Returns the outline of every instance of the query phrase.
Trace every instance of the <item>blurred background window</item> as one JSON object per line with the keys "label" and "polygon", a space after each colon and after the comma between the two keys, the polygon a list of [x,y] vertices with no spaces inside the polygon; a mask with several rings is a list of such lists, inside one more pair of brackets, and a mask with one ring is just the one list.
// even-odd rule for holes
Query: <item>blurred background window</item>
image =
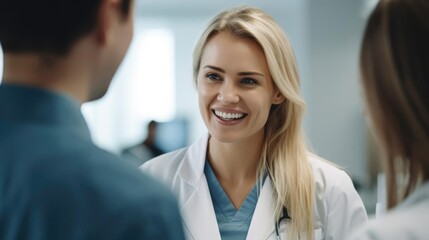
{"label": "blurred background window", "polygon": [[161,28],[147,29],[136,24],[135,34],[129,50],[115,77],[109,90],[105,97],[97,101],[84,104],[82,110],[91,130],[94,141],[100,146],[111,151],[119,153],[124,147],[136,143],[142,139],[146,133],[146,125],[148,121],[154,119],[161,122],[172,120],[175,116],[174,91],[175,82],[174,75],[174,36],[170,30]]}

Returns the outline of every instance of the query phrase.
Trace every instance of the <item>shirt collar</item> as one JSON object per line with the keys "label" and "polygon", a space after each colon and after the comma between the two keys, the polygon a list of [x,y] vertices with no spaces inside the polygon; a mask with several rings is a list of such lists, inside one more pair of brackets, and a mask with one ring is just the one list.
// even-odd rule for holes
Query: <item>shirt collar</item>
{"label": "shirt collar", "polygon": [[39,88],[3,83],[0,86],[0,118],[15,122],[30,123],[35,123],[43,125],[59,126],[71,129],[82,136],[82,137],[91,139],[90,133],[86,123],[80,110],[80,106],[78,102],[67,95]]}

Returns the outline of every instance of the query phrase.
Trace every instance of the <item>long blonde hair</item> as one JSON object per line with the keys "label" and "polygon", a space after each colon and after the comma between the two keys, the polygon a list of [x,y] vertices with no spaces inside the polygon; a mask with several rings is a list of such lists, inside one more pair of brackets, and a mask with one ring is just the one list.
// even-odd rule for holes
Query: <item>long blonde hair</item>
{"label": "long blonde hair", "polygon": [[377,136],[381,144],[384,155],[384,164],[387,182],[388,208],[393,208],[413,191],[423,181],[429,180],[429,74],[429,2],[425,0],[381,0],[368,20],[363,40],[360,60],[362,80],[368,110]]}
{"label": "long blonde hair", "polygon": [[220,13],[211,21],[197,43],[193,54],[193,74],[196,81],[200,67],[202,53],[208,40],[221,31],[227,31],[238,37],[254,40],[261,46],[265,54],[272,78],[275,86],[287,99],[278,105],[273,105],[265,127],[265,141],[261,158],[258,174],[268,173],[273,183],[274,188],[275,206],[274,218],[278,219],[281,214],[283,207],[286,207],[291,217],[291,224],[288,230],[288,238],[293,239],[304,238],[313,239],[313,217],[314,185],[312,169],[308,159],[305,140],[301,125],[305,108],[305,103],[300,94],[300,84],[294,54],[290,44],[285,34],[271,16],[261,10],[249,7],[238,7]]}

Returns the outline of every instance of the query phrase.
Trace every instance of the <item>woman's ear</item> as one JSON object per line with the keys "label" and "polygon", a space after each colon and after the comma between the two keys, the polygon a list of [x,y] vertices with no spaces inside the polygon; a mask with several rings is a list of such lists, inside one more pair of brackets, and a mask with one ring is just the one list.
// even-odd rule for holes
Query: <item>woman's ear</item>
{"label": "woman's ear", "polygon": [[274,95],[272,100],[272,104],[276,104],[277,105],[282,103],[285,99],[284,95],[278,90],[277,89]]}

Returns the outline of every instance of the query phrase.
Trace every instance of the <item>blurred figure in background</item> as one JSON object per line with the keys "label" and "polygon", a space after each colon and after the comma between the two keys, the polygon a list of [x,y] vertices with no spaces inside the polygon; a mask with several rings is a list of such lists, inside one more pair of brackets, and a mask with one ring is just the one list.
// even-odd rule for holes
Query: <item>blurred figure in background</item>
{"label": "blurred figure in background", "polygon": [[158,147],[155,140],[157,133],[158,122],[151,120],[147,126],[147,136],[142,142],[137,145],[125,149],[122,153],[123,157],[127,160],[138,166],[142,165],[146,161],[153,158],[165,153],[162,149]]}
{"label": "blurred figure in background", "polygon": [[46,0],[42,1],[32,0],[1,0],[0,5],[0,39],[4,52],[4,71],[3,82],[0,86],[0,239],[5,240],[70,240],[93,239],[113,240],[126,239],[183,239],[182,227],[176,201],[171,193],[165,187],[113,155],[100,149],[92,143],[90,133],[80,111],[80,104],[101,98],[106,92],[116,70],[125,55],[133,35],[133,0],[82,0],[68,1]]}
{"label": "blurred figure in background", "polygon": [[228,9],[216,16],[207,27],[195,47],[193,63],[194,77],[198,92],[200,112],[209,133],[189,147],[163,155],[144,164],[142,168],[163,180],[178,196],[188,239],[259,239],[318,239],[343,240],[358,226],[366,222],[367,218],[365,208],[348,175],[343,171],[312,154],[308,151],[301,125],[306,104],[300,95],[300,85],[293,51],[287,38],[277,23],[266,13],[258,9],[247,7]]}
{"label": "blurred figure in background", "polygon": [[372,126],[384,155],[384,170],[386,177],[387,201],[388,212],[381,217],[376,219],[359,231],[350,239],[357,240],[375,240],[408,239],[419,240],[428,239],[429,235],[428,221],[429,217],[429,91],[429,0],[381,0],[372,13],[367,24],[363,39],[360,62],[361,66],[362,82],[366,103]]}

